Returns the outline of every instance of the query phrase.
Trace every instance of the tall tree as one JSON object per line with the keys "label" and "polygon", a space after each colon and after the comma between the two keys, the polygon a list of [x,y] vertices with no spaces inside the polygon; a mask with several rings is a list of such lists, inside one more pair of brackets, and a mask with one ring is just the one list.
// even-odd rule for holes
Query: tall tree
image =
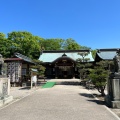
{"label": "tall tree", "polygon": [[92,50],[91,53],[92,53],[92,57],[95,58],[97,50]]}
{"label": "tall tree", "polygon": [[4,33],[0,33],[0,54],[4,55],[3,56],[4,58],[5,56],[5,58],[10,56],[10,51],[11,41],[10,41],[6,38]]}
{"label": "tall tree", "polygon": [[87,58],[87,54],[88,56],[89,52],[79,52],[78,55],[80,55],[81,58],[79,58],[76,60],[77,64],[77,67],[79,71],[78,71],[80,74],[80,79],[84,80],[87,76],[87,71],[88,73],[89,67],[93,64],[91,64],[87,62],[91,59]]}
{"label": "tall tree", "polygon": [[91,69],[89,77],[94,85],[95,85],[97,89],[101,94],[103,97],[105,95],[104,91],[106,86],[107,81],[110,71],[110,67],[108,66],[113,65],[113,62],[111,61],[99,61],[101,62],[97,62],[96,65],[95,67],[94,65],[94,69]]}
{"label": "tall tree", "polygon": [[62,45],[64,41],[63,39],[44,39],[46,40],[42,41],[41,46],[43,50],[60,50],[62,47]]}
{"label": "tall tree", "polygon": [[76,41],[71,38],[67,39],[64,41],[63,49],[68,50],[79,50],[81,47]]}
{"label": "tall tree", "polygon": [[40,51],[40,46],[39,41],[40,43],[41,38],[37,36],[33,36],[30,32],[22,31],[17,31],[19,32],[13,31],[15,32],[8,33],[8,40],[11,40],[12,41],[11,50],[12,55],[14,52],[20,52],[20,53],[32,58],[33,56],[37,58],[38,56],[39,55],[35,55],[35,56],[33,55],[37,52],[38,54]]}
{"label": "tall tree", "polygon": [[81,46],[80,49],[83,50],[90,50],[92,48],[85,46]]}
{"label": "tall tree", "polygon": [[36,59],[33,60],[36,64],[30,67],[33,68],[34,68],[38,70],[38,74],[37,72],[38,78],[40,76],[44,76],[45,68],[42,64],[42,62],[38,60],[34,60]]}

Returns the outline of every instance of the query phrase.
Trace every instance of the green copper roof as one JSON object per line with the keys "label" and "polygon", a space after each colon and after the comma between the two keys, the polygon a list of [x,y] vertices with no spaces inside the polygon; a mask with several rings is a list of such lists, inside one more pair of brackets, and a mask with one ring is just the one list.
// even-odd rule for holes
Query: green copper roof
{"label": "green copper roof", "polygon": [[117,53],[116,53],[118,49],[100,49],[97,51],[97,54],[101,59],[106,60],[112,60],[115,56]]}
{"label": "green copper roof", "polygon": [[99,52],[101,53],[97,53],[101,59],[105,59],[105,60],[109,59],[113,59],[115,57],[116,53],[117,52]]}
{"label": "green copper roof", "polygon": [[63,56],[61,55],[65,55],[63,54],[68,55],[66,56],[76,61],[78,58],[82,58],[79,54],[78,56],[78,52],[89,52],[89,54],[84,58],[89,58],[90,60],[88,61],[94,61],[94,59],[92,57],[91,51],[90,53],[89,50],[71,50],[63,51],[65,50],[60,50],[58,51],[43,51],[39,58],[40,61],[47,62],[52,62],[56,60],[58,58]]}

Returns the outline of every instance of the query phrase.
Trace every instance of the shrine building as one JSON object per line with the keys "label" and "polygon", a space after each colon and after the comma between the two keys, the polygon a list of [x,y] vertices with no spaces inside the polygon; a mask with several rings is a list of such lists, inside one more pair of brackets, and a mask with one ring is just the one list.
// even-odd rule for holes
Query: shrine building
{"label": "shrine building", "polygon": [[82,59],[82,55],[81,57],[78,53],[87,52],[88,54],[89,55],[85,56],[85,58],[89,58],[90,59],[86,62],[94,62],[94,58],[93,60],[92,55],[90,51],[91,50],[54,50],[50,51],[42,51],[40,55],[39,60],[43,62],[42,65],[45,66],[46,70],[45,73],[45,77],[50,78],[66,79],[71,78],[79,78],[79,77],[78,69],[76,65],[76,61],[79,57],[80,58]]}

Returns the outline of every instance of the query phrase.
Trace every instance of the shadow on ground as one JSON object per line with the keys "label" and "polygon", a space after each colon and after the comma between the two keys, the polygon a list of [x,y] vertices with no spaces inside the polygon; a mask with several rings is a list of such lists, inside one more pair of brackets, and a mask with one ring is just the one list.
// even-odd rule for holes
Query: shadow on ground
{"label": "shadow on ground", "polygon": [[18,90],[27,90],[31,89],[31,88],[27,86],[28,87],[23,87]]}
{"label": "shadow on ground", "polygon": [[96,100],[93,95],[85,93],[79,93],[79,95],[84,97],[91,98],[93,99],[89,99],[86,101],[93,102],[94,102],[100,105],[106,105],[105,101],[101,100],[100,99]]}
{"label": "shadow on ground", "polygon": [[105,101],[99,100],[87,100],[90,102],[94,102],[100,105],[106,105]]}
{"label": "shadow on ground", "polygon": [[79,93],[79,95],[90,98],[94,98],[93,95],[85,93]]}

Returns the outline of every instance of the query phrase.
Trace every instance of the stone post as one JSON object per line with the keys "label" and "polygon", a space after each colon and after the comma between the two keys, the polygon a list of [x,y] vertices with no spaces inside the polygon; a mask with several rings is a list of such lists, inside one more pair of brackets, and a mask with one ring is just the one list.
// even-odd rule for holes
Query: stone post
{"label": "stone post", "polygon": [[0,106],[1,106],[10,102],[13,100],[13,96],[10,96],[10,83],[8,78],[4,77],[0,77]]}
{"label": "stone post", "polygon": [[5,66],[4,61],[1,54],[0,55],[0,106],[1,106],[10,102],[13,100],[13,96],[10,96],[10,78],[6,76],[6,68],[5,70],[6,66],[5,68],[4,64]]}
{"label": "stone post", "polygon": [[120,108],[120,77],[117,77],[115,76],[111,79],[109,79],[108,86],[108,95],[106,97],[106,101],[108,104],[109,105],[113,108]]}
{"label": "stone post", "polygon": [[8,76],[8,95],[10,95],[10,78]]}

